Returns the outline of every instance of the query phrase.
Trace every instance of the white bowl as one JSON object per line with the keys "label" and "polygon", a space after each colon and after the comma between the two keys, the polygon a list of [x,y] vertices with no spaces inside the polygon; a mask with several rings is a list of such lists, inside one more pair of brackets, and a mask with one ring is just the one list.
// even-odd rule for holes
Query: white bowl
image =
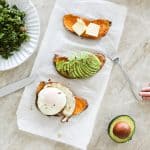
{"label": "white bowl", "polygon": [[27,32],[30,38],[29,41],[22,44],[19,51],[15,52],[14,55],[13,55],[7,59],[3,59],[0,55],[0,71],[3,71],[11,69],[16,67],[20,65],[28,59],[33,53],[35,51],[38,44],[39,37],[40,33],[40,23],[38,14],[35,7],[34,7],[33,3],[29,0],[7,0],[7,1],[10,5],[10,6],[15,4],[19,9],[24,11],[26,14],[25,23],[26,21]]}

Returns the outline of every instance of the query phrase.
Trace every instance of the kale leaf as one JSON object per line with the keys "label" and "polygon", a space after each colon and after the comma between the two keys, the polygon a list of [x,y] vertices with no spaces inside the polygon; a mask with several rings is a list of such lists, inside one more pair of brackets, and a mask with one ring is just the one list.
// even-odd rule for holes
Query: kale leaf
{"label": "kale leaf", "polygon": [[0,56],[1,56],[5,59],[7,59],[15,53],[15,51],[19,51],[20,49],[21,44],[29,40],[29,36],[28,36],[26,27],[25,26],[25,16],[26,16],[25,12],[18,9],[16,5],[15,5],[11,7],[7,4],[5,0],[0,0]]}

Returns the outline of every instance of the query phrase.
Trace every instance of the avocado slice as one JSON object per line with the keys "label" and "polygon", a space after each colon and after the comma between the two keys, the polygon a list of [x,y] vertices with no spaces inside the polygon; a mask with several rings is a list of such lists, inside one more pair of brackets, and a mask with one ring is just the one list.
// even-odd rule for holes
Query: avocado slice
{"label": "avocado slice", "polygon": [[71,67],[71,72],[70,72],[72,75],[73,79],[75,79],[79,77],[79,76],[76,70],[76,66],[75,68],[76,65],[75,60],[72,65],[73,66],[69,66]]}
{"label": "avocado slice", "polygon": [[[92,76],[98,72],[99,71],[101,67],[101,63],[100,61],[95,54],[88,52],[83,52],[73,57],[68,58],[67,60],[63,60],[56,62],[55,67],[56,65],[56,69],[62,76],[73,79],[81,79],[88,78]],[[61,60],[61,57],[60,58]]]}
{"label": "avocado slice", "polygon": [[63,69],[66,73],[68,75],[65,77],[70,78],[70,66],[68,62],[65,62]]}
{"label": "avocado slice", "polygon": [[68,62],[65,62],[65,68],[68,75],[69,75],[70,70],[70,66]]}
{"label": "avocado slice", "polygon": [[[98,72],[100,68],[100,62],[98,58],[93,54],[89,53],[87,53],[87,52],[83,54],[77,59],[80,60],[80,66],[79,64],[80,69],[79,67],[81,74],[82,72],[83,76],[82,78],[87,78],[92,76]],[[88,61],[93,62],[91,61],[95,62],[94,66],[96,66],[92,68],[91,66],[90,68],[90,65],[93,66],[92,62],[91,64],[90,62],[88,66]]]}
{"label": "avocado slice", "polygon": [[100,69],[101,67],[101,63],[97,57],[97,56],[94,55],[94,59],[90,59],[90,56],[87,60],[87,64],[90,68],[95,70],[96,69]]}
{"label": "avocado slice", "polygon": [[73,68],[75,76],[77,76],[74,78],[82,78],[82,76],[79,71],[78,69],[79,63],[79,62],[75,60]]}
{"label": "avocado slice", "polygon": [[90,77],[94,75],[96,72],[94,71],[89,70],[86,64],[84,65],[82,65],[81,68],[84,73]]}
{"label": "avocado slice", "polygon": [[67,74],[63,71],[64,63],[66,62],[63,61],[59,61],[61,62],[56,62],[56,69],[61,75],[65,76]]}
{"label": "avocado slice", "polygon": [[93,66],[95,65],[90,64],[89,65],[87,61],[86,65],[86,69],[89,71],[94,73],[94,74],[98,72],[100,68],[99,67],[101,66],[95,66],[95,69]]}
{"label": "avocado slice", "polygon": [[93,72],[93,75],[97,73],[100,69],[99,68],[95,69],[91,68],[91,66],[87,65],[86,66],[87,70],[89,70],[92,74]]}
{"label": "avocado slice", "polygon": [[65,77],[68,77],[69,75],[69,70],[68,65],[65,61],[63,64],[62,71]]}
{"label": "avocado slice", "polygon": [[[82,79],[87,78],[90,76],[86,74],[82,69],[83,63],[83,59],[82,61],[83,57],[82,59],[83,55],[82,57],[80,56],[75,58],[77,59],[76,60],[78,63],[77,67],[76,67],[79,74],[80,74],[80,78]],[[86,58],[84,58],[84,59],[85,59]]]}
{"label": "avocado slice", "polygon": [[[92,76],[97,73],[96,72],[98,72],[99,69],[99,66],[97,68],[94,69],[90,67],[90,65],[87,64],[87,61],[85,60],[82,61],[82,63],[83,64],[81,68],[82,68],[83,72],[85,72],[85,74],[87,74],[89,77]],[[92,65],[92,64],[91,65]]]}
{"label": "avocado slice", "polygon": [[85,71],[86,65],[86,58],[84,59],[85,58],[81,58],[80,61],[80,68],[82,71],[84,76],[87,75],[89,76],[90,73],[88,73]]}
{"label": "avocado slice", "polygon": [[79,78],[81,79],[84,78],[84,74],[81,69],[80,66],[80,62],[78,62],[76,66],[75,65],[77,73],[79,74]]}
{"label": "avocado slice", "polygon": [[83,67],[82,69],[83,66],[81,62],[78,66],[79,70],[82,75],[82,79],[88,78],[90,76],[85,72],[84,71]]}
{"label": "avocado slice", "polygon": [[135,122],[130,116],[126,115],[121,115],[116,117],[109,123],[108,130],[108,134],[112,140],[118,143],[124,143],[132,139],[133,134],[134,136],[136,125],[135,127]]}

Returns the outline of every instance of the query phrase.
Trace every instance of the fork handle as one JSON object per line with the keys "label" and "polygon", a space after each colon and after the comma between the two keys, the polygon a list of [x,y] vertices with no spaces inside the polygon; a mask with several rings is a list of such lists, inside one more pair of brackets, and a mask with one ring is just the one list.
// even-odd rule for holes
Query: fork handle
{"label": "fork handle", "polygon": [[136,100],[140,101],[144,100],[138,95],[139,91],[138,89],[129,76],[119,61],[118,63],[117,63],[124,76],[126,80],[127,81],[128,81],[130,89],[131,89],[132,93],[136,99]]}

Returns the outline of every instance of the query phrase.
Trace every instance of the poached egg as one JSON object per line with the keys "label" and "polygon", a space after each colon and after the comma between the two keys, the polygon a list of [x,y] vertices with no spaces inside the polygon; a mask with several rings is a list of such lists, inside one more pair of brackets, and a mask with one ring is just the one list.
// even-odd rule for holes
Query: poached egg
{"label": "poached egg", "polygon": [[59,83],[53,82],[49,83],[47,83],[40,91],[37,96],[37,103],[36,101],[39,110],[40,110],[42,114],[50,116],[60,114],[63,116],[62,122],[66,122],[72,115],[75,109],[75,98],[72,92],[66,87]]}
{"label": "poached egg", "polygon": [[61,111],[62,111],[66,104],[67,99],[65,93],[60,90],[60,89],[53,87],[48,87],[50,88],[45,88],[40,91],[38,95],[38,99],[37,104],[40,111],[45,115],[55,115]]}

